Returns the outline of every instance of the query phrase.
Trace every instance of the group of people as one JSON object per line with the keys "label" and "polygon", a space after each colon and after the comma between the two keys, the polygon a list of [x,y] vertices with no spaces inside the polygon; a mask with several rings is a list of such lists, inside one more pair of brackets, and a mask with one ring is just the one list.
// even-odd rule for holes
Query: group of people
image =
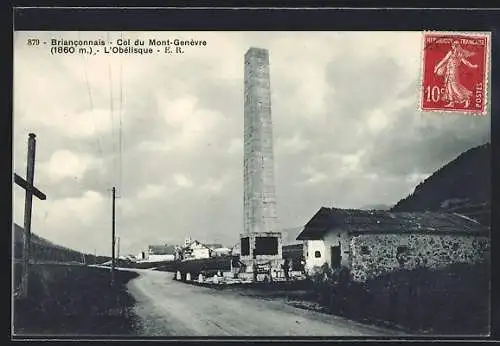
{"label": "group of people", "polygon": [[[293,259],[289,257],[286,257],[282,266],[286,280],[290,280],[290,272],[293,271],[294,267]],[[302,257],[300,261],[300,265],[299,268],[294,268],[301,272],[304,272],[305,264],[305,259]]]}

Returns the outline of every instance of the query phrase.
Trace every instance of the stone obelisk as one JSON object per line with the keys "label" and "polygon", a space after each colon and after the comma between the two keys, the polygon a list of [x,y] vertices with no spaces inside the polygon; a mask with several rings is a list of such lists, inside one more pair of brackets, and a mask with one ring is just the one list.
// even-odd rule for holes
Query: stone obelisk
{"label": "stone obelisk", "polygon": [[244,59],[244,173],[244,234],[259,232],[271,232],[276,231],[277,221],[274,168],[271,109],[270,78],[269,65],[269,52],[265,49],[251,47],[246,53]]}

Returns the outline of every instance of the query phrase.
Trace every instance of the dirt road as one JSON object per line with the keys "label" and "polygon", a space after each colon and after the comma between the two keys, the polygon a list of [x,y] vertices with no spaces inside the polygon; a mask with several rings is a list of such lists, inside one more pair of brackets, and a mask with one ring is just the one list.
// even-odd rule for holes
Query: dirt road
{"label": "dirt road", "polygon": [[150,336],[389,336],[402,335],[398,332],[361,324],[338,317],[292,307],[281,301],[270,301],[252,297],[247,297],[231,291],[219,290],[187,284],[173,280],[173,274],[164,272],[145,270],[135,270],[142,275],[128,283],[129,292],[138,300],[134,311],[141,318],[142,326],[140,334]]}

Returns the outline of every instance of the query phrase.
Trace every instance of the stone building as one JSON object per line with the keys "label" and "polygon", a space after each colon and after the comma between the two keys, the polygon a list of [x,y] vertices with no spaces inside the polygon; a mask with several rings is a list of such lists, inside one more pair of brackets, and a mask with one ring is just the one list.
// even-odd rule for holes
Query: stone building
{"label": "stone building", "polygon": [[436,269],[455,263],[477,263],[487,260],[489,256],[489,229],[469,218],[458,214],[431,212],[398,212],[353,210],[322,207],[305,226],[296,239],[304,241],[304,256],[306,260],[306,270],[310,275],[325,263],[331,268],[348,267],[354,281],[361,282],[401,268],[410,269],[421,267]]}

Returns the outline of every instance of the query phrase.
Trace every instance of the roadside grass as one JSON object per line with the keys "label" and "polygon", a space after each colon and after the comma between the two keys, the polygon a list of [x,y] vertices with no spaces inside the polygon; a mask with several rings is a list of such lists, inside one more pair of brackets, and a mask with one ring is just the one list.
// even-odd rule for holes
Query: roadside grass
{"label": "roadside grass", "polygon": [[29,296],[25,299],[14,299],[14,336],[30,336],[63,335],[67,336],[96,335],[133,335],[137,329],[138,319],[133,313],[134,298],[127,292],[126,285],[129,281],[137,277],[137,273],[122,271],[115,271],[115,285],[111,286],[109,270],[98,268],[79,266],[51,265],[32,265],[29,286]]}

